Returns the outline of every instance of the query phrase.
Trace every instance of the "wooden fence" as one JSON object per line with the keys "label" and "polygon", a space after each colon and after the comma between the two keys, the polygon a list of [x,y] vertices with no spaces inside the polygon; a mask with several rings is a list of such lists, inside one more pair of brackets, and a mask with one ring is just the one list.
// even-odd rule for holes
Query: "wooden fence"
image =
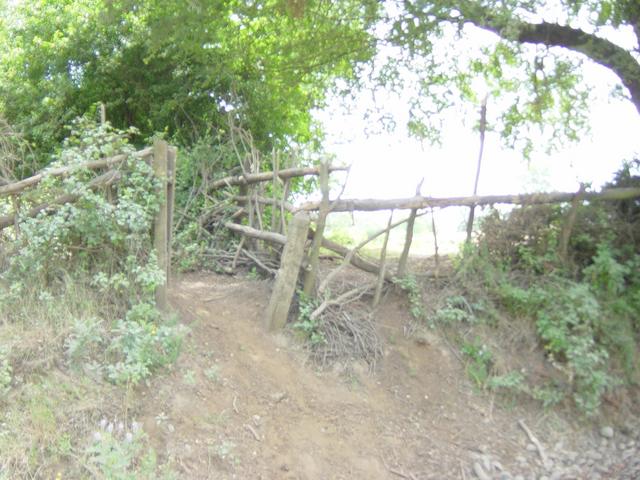
{"label": "wooden fence", "polygon": [[[331,172],[345,168],[322,165],[318,168],[292,169],[226,178],[215,183],[213,189],[239,185],[245,187],[243,195],[232,197],[238,201],[247,203],[245,210],[252,208],[259,213],[261,204],[278,207],[292,215],[288,228],[280,227],[275,231],[267,231],[260,222],[250,222],[249,226],[227,221],[224,226],[232,231],[242,235],[241,248],[245,237],[284,246],[270,302],[266,312],[265,325],[268,329],[281,328],[286,322],[300,272],[304,273],[304,292],[309,298],[314,298],[319,307],[310,315],[315,318],[330,304],[362,295],[362,287],[330,299],[327,286],[335,271],[318,285],[318,259],[320,247],[333,251],[344,259],[336,271],[348,264],[377,275],[377,280],[369,286],[373,294],[373,306],[378,303],[383,282],[403,275],[412,238],[413,223],[416,217],[434,209],[455,206],[470,207],[499,204],[533,205],[568,202],[572,204],[562,231],[563,244],[565,245],[572,230],[576,207],[584,201],[614,201],[640,197],[640,188],[611,188],[596,192],[586,192],[582,186],[578,192],[558,192],[512,195],[455,197],[447,198],[426,197],[419,194],[419,186],[414,197],[384,200],[374,199],[329,199],[329,176]],[[348,248],[324,238],[324,228],[327,216],[332,212],[375,211],[391,210],[388,226],[353,248]],[[265,198],[255,186],[260,183],[283,178],[289,179],[305,175],[315,175],[320,177],[321,201],[308,202],[296,207],[288,203],[282,198]],[[404,223],[408,224],[404,247],[397,270],[393,273],[386,268],[386,247],[383,247],[379,261],[375,262],[360,255],[358,250],[375,238],[384,235],[383,246],[387,244],[389,232]],[[393,222],[394,210],[411,210],[409,217]],[[310,214],[314,215],[315,230],[310,227]],[[418,214],[419,209],[425,212]]]}
{"label": "wooden fence", "polygon": [[[21,197],[24,193],[35,187],[46,178],[64,176],[80,169],[104,171],[90,181],[88,185],[92,190],[116,184],[122,177],[122,172],[117,169],[118,165],[127,159],[127,155],[122,154],[78,165],[52,168],[46,169],[35,175],[16,182],[0,186],[0,198],[10,197],[13,213],[0,217],[0,231],[12,226],[18,234],[20,220],[24,218],[32,218],[43,212],[51,212],[63,205],[80,199],[78,194],[64,194],[48,202],[39,204],[24,210],[22,206]],[[136,158],[150,163],[153,167],[154,173],[162,180],[159,194],[161,207],[154,221],[153,229],[154,247],[156,251],[159,267],[165,272],[166,282],[156,290],[156,305],[165,312],[167,308],[167,289],[171,276],[171,236],[173,219],[176,163],[177,157],[177,148],[168,145],[164,140],[157,140],[152,147],[145,148],[132,154]]]}
{"label": "wooden fence", "polygon": [[[527,205],[563,202],[571,202],[573,211],[581,201],[630,199],[640,197],[640,188],[607,189],[600,192],[558,192],[520,195],[480,196],[440,198],[420,196],[418,188],[414,197],[387,200],[369,199],[329,199],[329,175],[335,171],[346,171],[346,168],[322,164],[318,167],[293,167],[281,168],[276,158],[273,163],[273,172],[260,172],[261,160],[258,155],[249,155],[241,161],[242,175],[225,177],[209,184],[206,193],[228,187],[240,187],[230,197],[239,210],[230,219],[245,218],[247,225],[226,221],[221,225],[242,236],[233,264],[241,251],[251,249],[256,239],[285,247],[280,259],[271,300],[266,313],[265,323],[268,329],[280,328],[285,324],[301,269],[304,273],[304,293],[316,299],[319,307],[311,314],[316,316],[332,302],[362,294],[362,287],[344,294],[333,300],[329,298],[328,281],[337,274],[333,272],[319,284],[318,277],[320,247],[337,253],[343,260],[337,271],[349,264],[376,275],[378,279],[369,286],[374,291],[374,306],[378,301],[383,283],[401,274],[412,240],[413,223],[419,211],[452,206],[470,207],[500,203]],[[122,173],[116,167],[128,157],[122,154],[79,165],[51,168],[17,182],[0,186],[0,198],[9,197],[13,212],[0,217],[0,231],[11,226],[18,232],[20,219],[37,216],[43,212],[55,211],[60,206],[78,199],[78,195],[64,194],[50,201],[26,208],[21,206],[21,194],[37,186],[44,178],[68,175],[75,169],[89,169],[101,172],[87,184],[92,189],[111,186],[120,180]],[[161,206],[153,225],[154,248],[156,252],[159,266],[165,273],[167,282],[156,290],[156,303],[161,310],[167,310],[167,291],[171,277],[171,250],[177,150],[159,139],[153,146],[133,153],[134,157],[152,164],[156,175],[163,180],[160,193]],[[365,241],[353,248],[342,246],[324,237],[324,228],[327,216],[333,212],[387,210],[392,211],[387,227],[372,235]],[[390,230],[405,223],[409,225],[399,268],[393,273],[386,268],[386,247],[382,252],[378,262],[366,258],[358,253],[364,245],[375,238],[384,235],[386,244]],[[319,202],[308,202],[296,207],[287,202],[291,179],[309,175],[318,176],[322,198]],[[393,221],[393,210],[411,210],[409,218]],[[267,226],[263,220],[266,205],[271,207],[271,225]],[[569,237],[572,222],[570,214],[563,237]],[[260,264],[259,259],[248,250],[246,254]],[[271,185],[270,196],[265,187],[269,181]],[[287,226],[286,217],[292,218]]]}

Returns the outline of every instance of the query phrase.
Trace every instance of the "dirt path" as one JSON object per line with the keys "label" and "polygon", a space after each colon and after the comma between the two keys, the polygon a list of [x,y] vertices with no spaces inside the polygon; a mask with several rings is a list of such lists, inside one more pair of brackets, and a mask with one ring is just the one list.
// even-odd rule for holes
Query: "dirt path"
{"label": "dirt path", "polygon": [[498,408],[488,396],[474,392],[457,357],[434,335],[406,338],[402,331],[408,320],[403,298],[389,296],[375,318],[386,343],[384,359],[373,374],[359,363],[322,373],[307,361],[303,348],[288,334],[267,335],[260,324],[270,291],[267,282],[212,275],[192,275],[177,282],[170,301],[191,332],[174,372],[156,379],[142,392],[144,400],[138,413],[156,451],[178,466],[182,478],[295,479],[419,479],[476,478],[472,472],[474,461],[493,473],[489,478],[515,478],[496,467],[515,472],[527,462],[540,464],[539,453],[527,448],[528,439],[516,423],[521,417],[537,435],[551,445],[568,426],[556,416],[542,416],[538,410],[524,407]]}

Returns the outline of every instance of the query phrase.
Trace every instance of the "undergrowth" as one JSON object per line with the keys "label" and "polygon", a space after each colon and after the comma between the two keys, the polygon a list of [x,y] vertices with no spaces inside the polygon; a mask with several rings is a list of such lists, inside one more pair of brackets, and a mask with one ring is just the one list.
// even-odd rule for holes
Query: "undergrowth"
{"label": "undergrowth", "polygon": [[[448,298],[427,317],[427,324],[450,330],[465,359],[469,376],[479,388],[532,397],[548,407],[569,399],[581,413],[591,416],[598,413],[605,395],[617,388],[637,386],[640,381],[640,243],[640,204],[636,201],[629,201],[579,206],[566,255],[561,255],[560,240],[570,207],[522,207],[502,216],[494,210],[484,217],[477,243],[467,246],[457,260],[456,273]],[[545,365],[543,375],[535,375],[523,364],[521,369],[499,364],[500,351],[510,347],[506,331],[516,331],[517,327],[537,335],[536,344],[545,355]],[[624,167],[610,186],[632,186],[640,183],[640,179],[631,173],[633,164]],[[405,281],[412,312],[416,296],[415,289]],[[520,343],[511,347],[532,350],[536,345]]]}
{"label": "undergrowth", "polygon": [[318,303],[315,299],[308,297],[301,289],[298,293],[298,316],[297,321],[293,324],[293,328],[301,333],[310,344],[313,347],[326,343],[326,338],[322,330],[320,320],[319,318],[313,319],[312,320],[311,315],[318,306]]}
{"label": "undergrowth", "polygon": [[[154,462],[138,459],[143,436],[136,437],[130,444],[117,448],[115,436],[106,447],[106,436],[85,450],[90,421],[102,409],[110,396],[128,391],[159,369],[170,365],[176,360],[184,333],[174,319],[161,315],[155,306],[154,291],[166,281],[154,255],[150,230],[159,205],[156,193],[159,183],[149,164],[132,155],[133,149],[127,142],[128,132],[115,131],[108,124],[96,126],[86,119],[79,119],[70,127],[70,134],[50,167],[69,166],[77,167],[64,177],[46,176],[39,186],[22,196],[22,211],[43,203],[54,205],[63,195],[77,197],[77,201],[47,208],[34,218],[21,217],[4,244],[5,262],[0,275],[0,402],[3,406],[0,415],[0,478],[30,478],[44,473],[54,479],[56,465],[65,464],[66,476],[81,477],[89,473],[95,478],[156,478]],[[117,167],[120,179],[116,185],[92,189],[88,185],[97,173],[79,167],[82,163],[122,153],[127,157]],[[81,398],[86,405],[76,412]]]}
{"label": "undergrowth", "polygon": [[[640,284],[631,275],[637,256],[623,264],[617,260],[614,252],[606,245],[601,245],[591,264],[583,268],[580,278],[570,278],[557,272],[542,276],[535,274],[524,275],[496,267],[479,250],[473,253],[472,266],[466,264],[466,275],[474,272],[479,276],[491,277],[476,294],[486,295],[493,303],[494,310],[502,312],[514,321],[532,321],[556,381],[544,386],[526,385],[524,376],[516,372],[497,379],[491,379],[489,354],[481,355],[478,349],[464,346],[463,351],[470,359],[470,374],[479,384],[500,390],[506,389],[528,394],[548,406],[570,395],[579,410],[588,415],[597,413],[605,393],[622,384],[638,384],[637,318],[640,313],[640,305],[637,301]],[[470,321],[469,309],[448,305],[435,313],[435,321],[445,323]],[[489,315],[479,316],[481,322],[490,325],[495,320]]]}

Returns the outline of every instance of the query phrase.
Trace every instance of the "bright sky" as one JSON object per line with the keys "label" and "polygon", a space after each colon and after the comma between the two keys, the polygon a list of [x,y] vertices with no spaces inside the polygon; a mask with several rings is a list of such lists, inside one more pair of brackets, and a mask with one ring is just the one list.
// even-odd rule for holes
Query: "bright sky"
{"label": "bright sky", "polygon": [[[387,109],[393,112],[398,125],[394,133],[379,133],[369,136],[365,133],[370,125],[363,114],[371,104],[370,96],[364,92],[356,102],[357,107],[352,113],[346,113],[337,99],[317,116],[327,130],[326,149],[335,155],[338,163],[353,165],[344,197],[364,198],[368,197],[385,198],[413,196],[418,180],[424,177],[423,194],[438,196],[471,195],[479,147],[479,134],[471,129],[469,119],[464,127],[462,118],[453,113],[447,117],[442,139],[442,147],[432,147],[409,137],[405,128],[408,106],[397,96],[387,92]],[[630,101],[612,100],[605,95],[613,84],[610,74],[600,67],[593,66],[589,74],[597,75],[604,88],[592,106],[591,122],[592,132],[578,143],[550,156],[538,151],[528,164],[519,152],[502,148],[497,134],[488,132],[485,141],[485,149],[478,194],[521,193],[531,191],[557,190],[570,191],[577,190],[580,182],[591,182],[596,187],[609,180],[624,160],[640,155],[640,116]]]}
{"label": "bright sky", "polygon": [[[353,165],[343,198],[392,198],[413,196],[419,179],[425,179],[422,189],[422,195],[443,197],[472,194],[479,146],[479,134],[470,127],[477,119],[464,119],[453,112],[446,118],[441,147],[432,147],[409,137],[405,129],[408,107],[403,98],[388,92],[382,92],[386,110],[392,112],[398,125],[394,133],[379,133],[369,136],[365,133],[372,125],[363,117],[366,110],[372,106],[371,94],[365,91],[356,101],[351,113],[347,113],[337,99],[316,116],[324,124],[327,134],[325,148],[336,156],[337,163]],[[616,77],[604,68],[596,65],[587,65],[586,78],[599,85],[591,115],[591,133],[579,142],[549,156],[541,147],[528,164],[519,152],[502,148],[498,134],[487,132],[478,194],[482,195],[532,192],[537,191],[577,191],[581,182],[590,182],[595,189],[610,180],[625,159],[629,160],[640,156],[640,116],[630,101],[610,99],[608,94],[616,82]],[[468,210],[447,209],[438,215],[444,229],[450,233],[458,230]],[[360,215],[359,221],[372,222],[382,225],[386,223],[382,216]],[[488,109],[499,108],[489,102]]]}

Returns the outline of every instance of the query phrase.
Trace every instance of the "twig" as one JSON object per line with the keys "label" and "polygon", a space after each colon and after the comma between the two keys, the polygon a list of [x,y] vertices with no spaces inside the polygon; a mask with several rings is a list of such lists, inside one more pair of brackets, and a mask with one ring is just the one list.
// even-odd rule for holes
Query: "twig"
{"label": "twig", "polygon": [[390,473],[399,477],[404,478],[410,480],[415,480],[415,476],[414,475],[410,473],[408,475],[400,471],[390,467],[389,466],[383,457],[381,457],[382,462],[384,466]]}
{"label": "twig", "polygon": [[402,478],[408,479],[410,480],[413,478],[409,475],[407,475],[402,472],[399,471],[391,468],[389,468],[388,471],[393,474]]}
{"label": "twig", "polygon": [[324,315],[321,324],[321,331],[326,341],[318,348],[314,349],[314,356],[321,364],[326,365],[328,361],[345,357],[352,358],[361,358],[369,364],[371,370],[375,369],[376,361],[383,356],[383,351],[379,337],[369,315],[363,315],[355,309],[349,314],[341,308],[329,308]]}
{"label": "twig", "polygon": [[252,260],[261,268],[269,274],[273,276],[275,276],[277,272],[273,269],[272,269],[267,266],[247,249],[242,249],[243,253]]}
{"label": "twig", "polygon": [[[387,227],[376,232],[350,250],[345,256],[341,265],[339,266],[327,275],[320,285],[318,289],[320,295],[327,287],[332,279],[349,264],[358,251],[362,249],[364,246],[378,237],[393,229],[409,220],[409,218],[405,218],[405,219],[395,222]],[[417,216],[421,216],[425,213],[417,215]]]}
{"label": "twig", "polygon": [[371,284],[365,284],[348,291],[333,299],[326,299],[313,311],[309,317],[312,321],[316,319],[331,305],[341,305],[349,302],[361,297],[363,295],[371,288]]}
{"label": "twig", "polygon": [[462,480],[466,480],[466,476],[462,460],[459,461],[460,465],[460,468]]}
{"label": "twig", "polygon": [[238,246],[232,262],[231,269],[232,273],[235,272],[238,259],[243,248],[245,240],[245,236],[242,236]]}
{"label": "twig", "polygon": [[544,449],[539,441],[533,434],[522,419],[518,420],[518,424],[524,431],[528,437],[530,441],[534,444],[541,458],[543,465],[546,469],[549,469],[551,465],[550,466],[549,460]]}
{"label": "twig", "polygon": [[248,424],[244,424],[245,428],[252,434],[256,441],[261,442],[261,439],[255,430]]}
{"label": "twig", "polygon": [[232,403],[233,409],[236,414],[240,414],[239,410],[238,409],[236,403],[237,399],[237,395],[236,397],[235,395]]}

